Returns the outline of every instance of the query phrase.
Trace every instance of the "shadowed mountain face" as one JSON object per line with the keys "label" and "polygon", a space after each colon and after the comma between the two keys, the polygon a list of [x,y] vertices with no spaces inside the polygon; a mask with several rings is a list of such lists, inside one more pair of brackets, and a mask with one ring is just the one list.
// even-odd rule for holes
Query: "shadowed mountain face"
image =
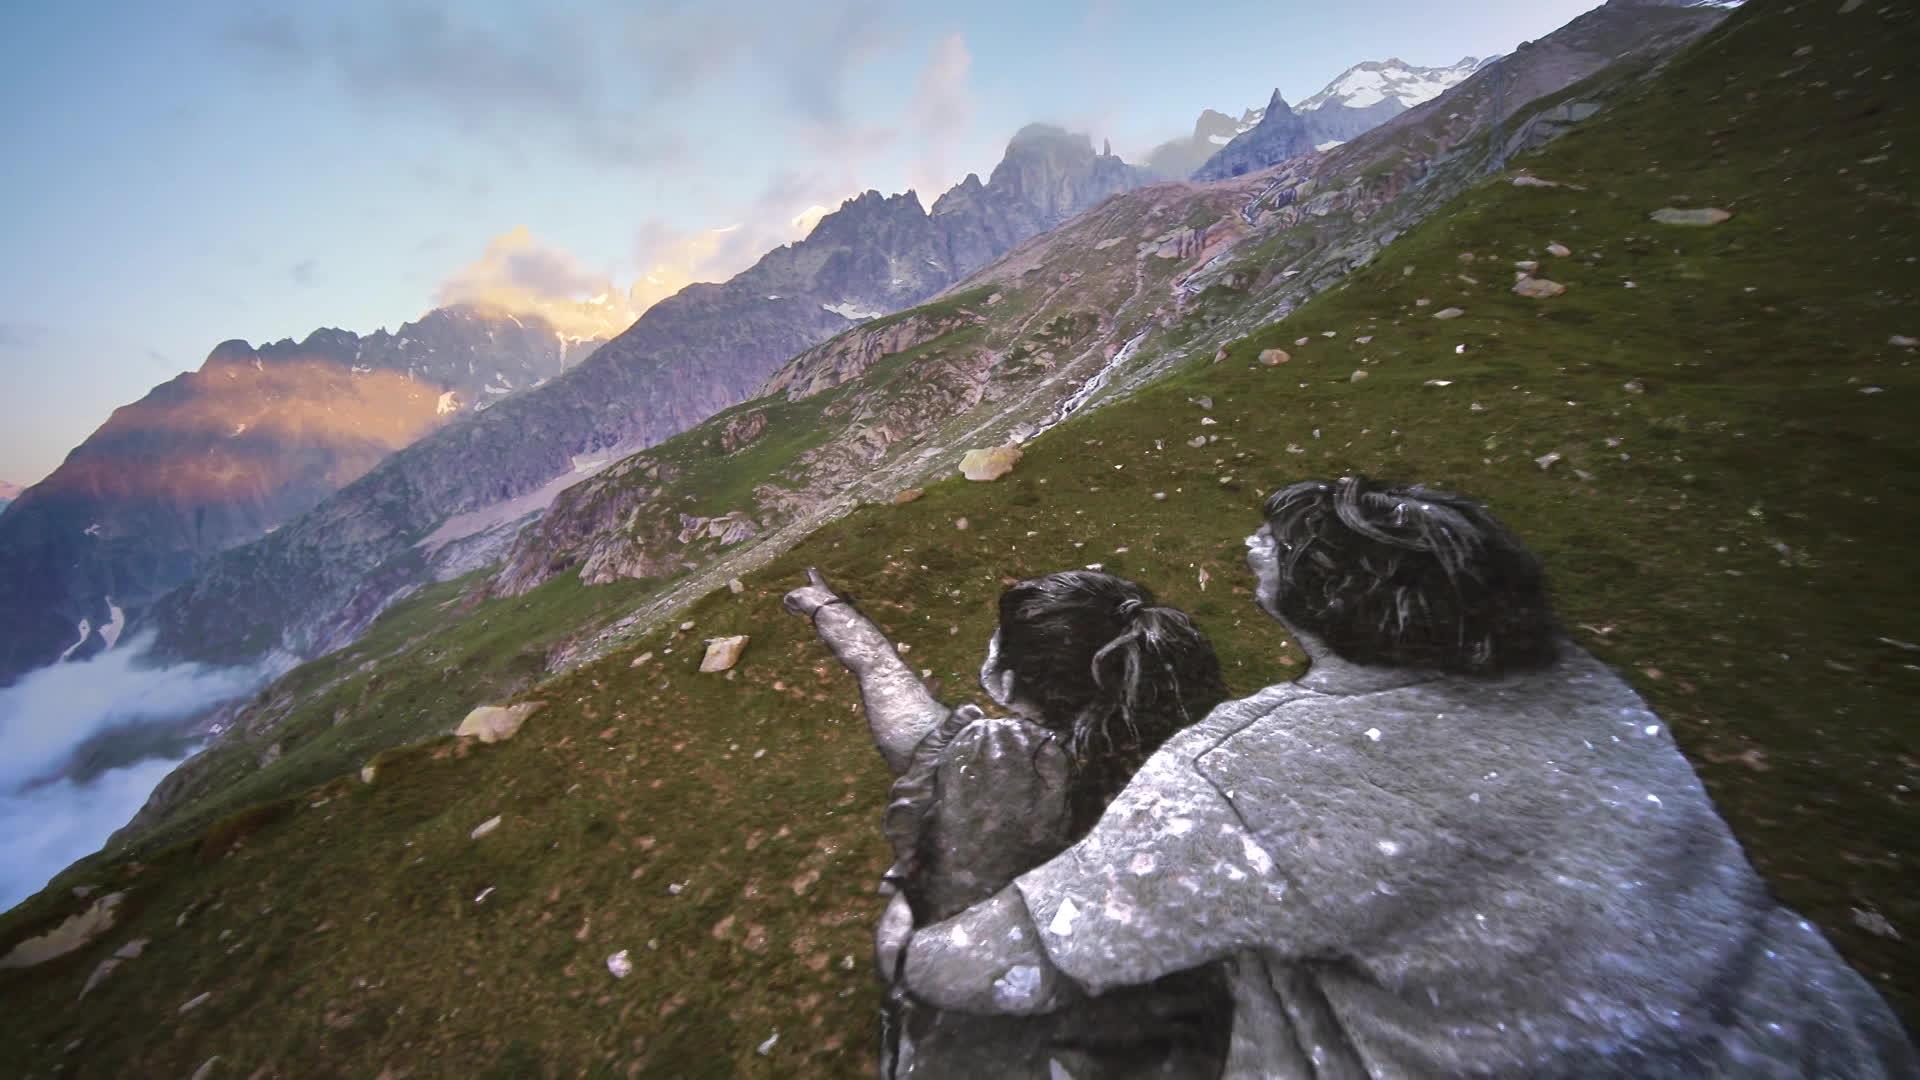
{"label": "shadowed mountain face", "polygon": [[114,646],[128,616],[191,576],[219,551],[256,539],[362,475],[382,458],[465,411],[477,410],[559,374],[584,343],[564,339],[539,319],[484,313],[465,307],[436,310],[392,333],[383,330],[366,337],[333,328],[255,348],[240,340],[216,346],[200,370],[180,375],[115,413],[47,478],[23,492],[0,520],[0,666],[0,684],[64,656],[80,657]]}
{"label": "shadowed mountain face", "polygon": [[1018,133],[986,183],[971,175],[925,210],[914,193],[884,197],[870,190],[823,218],[806,240],[776,249],[724,284],[696,284],[650,308],[633,326],[551,384],[468,418],[394,456],[296,522],[254,545],[230,553],[157,607],[156,618],[165,655],[225,661],[255,657],[278,645],[309,656],[353,639],[388,602],[425,581],[465,571],[498,555],[528,514],[536,513],[564,487],[628,452],[657,443],[750,396],[785,360],[857,323],[922,301],[1025,240],[1146,179],[1145,173],[1093,148],[1086,136],[1034,124]]}

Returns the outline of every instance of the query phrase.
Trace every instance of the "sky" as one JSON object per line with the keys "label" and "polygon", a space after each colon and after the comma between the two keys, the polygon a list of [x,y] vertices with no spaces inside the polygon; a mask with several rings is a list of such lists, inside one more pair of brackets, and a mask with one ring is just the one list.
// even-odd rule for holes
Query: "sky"
{"label": "sky", "polygon": [[1205,106],[1237,115],[1279,88],[1290,102],[1307,97],[1353,63],[1395,56],[1420,66],[1509,51],[1593,6],[1592,0],[1506,0],[1452,5],[1442,17],[1424,0],[1183,4],[1085,0],[952,3],[775,0],[680,2],[345,0],[328,4],[108,3],[18,5],[0,38],[0,207],[0,481],[37,482],[114,410],[200,362],[219,341],[301,339],[315,328],[392,329],[441,303],[477,299],[584,320],[578,300],[608,292],[620,321],[693,280],[723,280],[860,190],[918,190],[925,205],[970,171],[987,176],[1012,132],[1032,120],[1064,124],[1136,161],[1157,142],[1186,133]]}

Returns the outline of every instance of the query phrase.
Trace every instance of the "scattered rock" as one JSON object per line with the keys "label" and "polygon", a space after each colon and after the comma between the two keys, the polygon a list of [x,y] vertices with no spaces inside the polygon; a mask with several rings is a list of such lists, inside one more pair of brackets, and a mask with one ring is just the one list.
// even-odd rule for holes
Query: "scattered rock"
{"label": "scattered rock", "polygon": [[1539,262],[1532,260],[1519,260],[1514,263],[1516,269],[1529,273],[1536,271],[1539,267]]}
{"label": "scattered rock", "polygon": [[1562,459],[1562,455],[1557,451],[1548,453],[1534,459],[1536,464],[1543,470],[1549,469],[1554,464]]}
{"label": "scattered rock", "polygon": [[1566,290],[1566,286],[1545,278],[1525,277],[1515,282],[1512,292],[1525,298],[1544,299],[1562,295]]}
{"label": "scattered rock", "polygon": [[191,1080],[208,1080],[212,1073],[215,1066],[221,1059],[219,1055],[214,1055],[201,1064],[191,1076]]}
{"label": "scattered rock", "polygon": [[1452,380],[1440,379],[1430,379],[1425,381],[1424,385],[1428,386],[1443,387],[1452,385]]}
{"label": "scattered rock", "polygon": [[954,520],[954,526],[957,531],[966,531],[969,526],[968,518],[961,517]]}
{"label": "scattered rock", "polygon": [[1202,435],[1198,435],[1191,439],[1187,440],[1186,445],[1193,448],[1200,448],[1205,446],[1207,442],[1206,436]]}
{"label": "scattered rock", "polygon": [[1349,381],[1356,383],[1369,377],[1369,373],[1364,370],[1357,369],[1349,376]]}
{"label": "scattered rock", "polygon": [[744,593],[745,589],[744,581],[736,577],[729,579],[728,584],[729,591],[736,595]]}
{"label": "scattered rock", "polygon": [[608,956],[606,963],[608,970],[615,978],[624,979],[632,973],[633,967],[628,950],[623,949]]}
{"label": "scattered rock", "polygon": [[779,1039],[779,1033],[776,1031],[756,1047],[756,1053],[761,1056],[766,1056],[771,1053]]}
{"label": "scattered rock", "polygon": [[986,303],[987,306],[994,306],[1001,302],[1004,298],[1003,293],[996,291],[987,298]]}
{"label": "scattered rock", "polygon": [[0,970],[30,967],[69,953],[91,942],[112,928],[116,919],[116,909],[124,898],[125,893],[115,892],[102,897],[84,911],[71,916],[47,933],[21,942],[0,959]]}
{"label": "scattered rock", "polygon": [[1650,216],[1651,220],[1664,224],[1682,226],[1709,226],[1716,225],[1730,219],[1732,215],[1729,211],[1716,207],[1694,208],[1679,208],[1667,207],[1653,212]]}
{"label": "scattered rock", "polygon": [[1152,497],[1156,501],[1164,501],[1168,498],[1166,492],[1162,491],[1163,492],[1155,492]]}
{"label": "scattered rock", "polygon": [[1291,358],[1289,353],[1281,349],[1275,348],[1269,348],[1261,351],[1258,357],[1260,363],[1267,366],[1277,366],[1289,362]]}
{"label": "scattered rock", "polygon": [[726,671],[734,667],[743,653],[750,639],[746,634],[709,640],[699,670],[703,673]]}
{"label": "scattered rock", "polygon": [[692,631],[695,627],[694,621],[685,621],[678,625],[678,630],[683,633]]}
{"label": "scattered rock", "polygon": [[1557,188],[1563,186],[1561,183],[1529,175],[1514,176],[1509,182],[1514,186],[1540,188]]}
{"label": "scattered rock", "polygon": [[895,494],[893,498],[893,504],[897,506],[904,505],[916,501],[924,496],[924,489],[918,488],[906,488]]}
{"label": "scattered rock", "polygon": [[496,830],[502,822],[502,815],[496,815],[477,826],[470,832],[470,838],[474,840],[480,839]]}
{"label": "scattered rock", "polygon": [[1203,395],[1201,396],[1189,399],[1190,403],[1196,404],[1203,409],[1211,409],[1213,406],[1213,400],[1211,396]]}
{"label": "scattered rock", "polygon": [[1546,251],[1552,256],[1558,258],[1565,258],[1571,256],[1571,250],[1565,246],[1557,242],[1550,242],[1547,246]]}
{"label": "scattered rock", "polygon": [[1428,298],[1417,298],[1414,306],[1423,308],[1431,305],[1432,301]]}
{"label": "scattered rock", "polygon": [[1199,423],[1203,426],[1215,426],[1218,422],[1214,419],[1210,417],[1202,417]]}
{"label": "scattered rock", "polygon": [[1011,472],[1023,455],[1018,447],[1009,445],[994,448],[969,450],[963,457],[958,469],[967,480],[980,482],[993,481]]}
{"label": "scattered rock", "polygon": [[1440,320],[1450,320],[1460,317],[1466,313],[1463,308],[1449,306],[1434,313],[1433,318]]}
{"label": "scattered rock", "polygon": [[1893,925],[1879,912],[1869,909],[1853,908],[1852,913],[1853,922],[1859,927],[1877,936],[1900,941],[1901,937]]}
{"label": "scattered rock", "polygon": [[370,785],[374,782],[377,772],[377,766],[372,762],[365,763],[359,772],[359,778],[363,784]]}
{"label": "scattered rock", "polygon": [[203,992],[179,1006],[176,1014],[183,1015],[199,1007],[211,998],[211,992]]}
{"label": "scattered rock", "polygon": [[1310,343],[1311,338],[1306,335],[1295,340],[1294,344],[1298,347],[1302,347]]}
{"label": "scattered rock", "polygon": [[722,451],[729,454],[755,441],[764,431],[768,424],[768,418],[765,412],[757,410],[733,418],[727,423],[720,436]]}
{"label": "scattered rock", "polygon": [[1213,361],[1217,363],[1224,361],[1229,355],[1227,347],[1221,344],[1216,351]]}
{"label": "scattered rock", "polygon": [[1644,393],[1644,385],[1638,380],[1630,380],[1622,385],[1622,389],[1626,392],[1634,394],[1639,394]]}
{"label": "scattered rock", "polygon": [[470,711],[453,733],[458,737],[476,737],[483,743],[490,744],[504,741],[516,735],[527,718],[545,706],[545,702],[534,701],[520,703],[508,707],[482,706]]}
{"label": "scattered rock", "polygon": [[1372,343],[1373,335],[1358,336],[1354,340],[1356,344],[1365,345]]}
{"label": "scattered rock", "polygon": [[652,660],[654,655],[652,651],[647,651],[641,653],[634,657],[629,666],[636,668],[644,665]]}
{"label": "scattered rock", "polygon": [[87,980],[77,998],[82,999],[107,978],[123,961],[138,958],[143,952],[150,939],[141,938],[128,941],[106,959],[102,960]]}
{"label": "scattered rock", "polygon": [[1914,348],[1920,345],[1920,339],[1905,335],[1896,334],[1889,337],[1888,344],[1896,347],[1907,348]]}

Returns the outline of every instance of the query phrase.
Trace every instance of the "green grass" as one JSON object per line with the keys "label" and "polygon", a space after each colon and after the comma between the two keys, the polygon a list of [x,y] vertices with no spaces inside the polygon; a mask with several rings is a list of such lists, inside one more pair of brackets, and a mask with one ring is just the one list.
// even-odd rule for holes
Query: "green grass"
{"label": "green grass", "polygon": [[[124,925],[97,945],[29,973],[0,972],[0,1057],[40,1076],[62,1061],[98,1075],[186,1075],[215,1053],[235,1076],[269,1065],[283,1074],[842,1076],[870,1069],[877,996],[865,965],[886,851],[877,827],[886,784],[849,679],[778,598],[812,564],[853,594],[955,703],[967,699],[1000,589],[1012,578],[1091,563],[1141,580],[1201,620],[1238,694],[1299,673],[1302,659],[1247,598],[1239,550],[1265,492],[1301,477],[1359,472],[1462,489],[1485,499],[1546,559],[1565,626],[1637,685],[1664,717],[1772,888],[1810,917],[1911,1021],[1920,1017],[1920,899],[1914,893],[1920,666],[1909,651],[1919,590],[1905,561],[1920,508],[1920,451],[1907,404],[1920,389],[1911,351],[1887,345],[1920,311],[1915,182],[1920,163],[1911,23],[1754,2],[1654,84],[1519,166],[1585,190],[1479,186],[1288,319],[1142,393],[1048,432],[1002,482],[940,481],[914,504],[861,509],[688,613],[693,632],[661,631],[538,688],[548,705],[512,743],[469,748],[441,740],[387,753],[371,787],[348,778],[221,823],[219,834],[62,879],[131,889]],[[1645,215],[1680,198],[1736,213],[1712,230],[1665,229]],[[752,635],[735,677],[696,673],[701,637]],[[135,935],[154,943],[75,1009],[80,984],[110,948]],[[1530,257],[1570,291],[1549,302],[1512,296],[1510,262]],[[0,946],[78,906],[51,894],[0,920]],[[432,679],[427,654],[396,654],[376,671]],[[555,631],[598,589],[549,594]],[[1854,909],[1879,911],[1906,935],[1883,940],[1855,924]],[[637,974],[616,982],[603,965],[614,950],[630,949]],[[392,619],[445,619],[424,598]],[[1276,343],[1294,360],[1270,369],[1253,358]],[[503,826],[479,842],[468,831],[498,813]],[[215,996],[182,1018],[177,1006],[203,991]]]}

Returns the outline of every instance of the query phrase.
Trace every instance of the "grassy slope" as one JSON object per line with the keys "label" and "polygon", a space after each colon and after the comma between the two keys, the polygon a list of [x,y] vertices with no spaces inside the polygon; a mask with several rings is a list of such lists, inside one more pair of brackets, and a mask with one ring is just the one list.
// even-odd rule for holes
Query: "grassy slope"
{"label": "grassy slope", "polygon": [[[1006,578],[1091,562],[1140,578],[1202,618],[1240,692],[1299,671],[1298,658],[1245,600],[1237,549],[1264,491],[1297,477],[1358,471],[1424,480],[1481,494],[1548,559],[1568,627],[1637,683],[1670,724],[1765,875],[1914,1019],[1920,899],[1911,894],[1920,752],[1909,722],[1920,697],[1914,654],[1877,640],[1914,641],[1915,586],[1902,560],[1920,504],[1919,457],[1906,404],[1920,384],[1891,334],[1916,334],[1916,131],[1912,16],[1868,7],[1846,16],[1753,3],[1647,94],[1520,164],[1585,190],[1484,187],[1393,245],[1367,271],[1211,364],[1052,432],[999,484],[940,483],[911,506],[863,509],[692,612],[693,635],[660,634],[542,688],[550,706],[511,744],[463,750],[443,741],[391,756],[371,788],[350,780],[89,881],[133,886],[126,925],[89,950],[0,983],[9,1018],[0,1056],[43,1075],[60,1059],[98,1075],[188,1072],[216,1053],[225,1072],[458,1074],[839,1075],[866,1071],[876,1000],[864,963],[884,850],[876,827],[885,785],[850,684],[777,597],[812,562],[853,593],[959,700]],[[699,637],[753,634],[737,678],[695,674]],[[1645,214],[1682,196],[1737,213],[1713,230],[1651,225]],[[131,935],[155,941],[76,1010],[68,1005],[97,960]],[[1568,294],[1542,303],[1510,295],[1508,264],[1537,257]],[[1886,941],[1856,927],[1852,908],[1878,909],[1910,939]],[[1295,355],[1283,368],[1252,365],[1256,350],[1281,342]],[[636,975],[616,983],[603,958],[631,948]],[[7,919],[0,941],[13,938],[42,907]],[[505,823],[477,843],[467,831],[498,813]],[[214,996],[183,1019],[174,1010],[202,991]],[[1550,239],[1576,250],[1568,260],[1540,254]],[[1468,316],[1439,323],[1429,313],[1451,303]]]}

